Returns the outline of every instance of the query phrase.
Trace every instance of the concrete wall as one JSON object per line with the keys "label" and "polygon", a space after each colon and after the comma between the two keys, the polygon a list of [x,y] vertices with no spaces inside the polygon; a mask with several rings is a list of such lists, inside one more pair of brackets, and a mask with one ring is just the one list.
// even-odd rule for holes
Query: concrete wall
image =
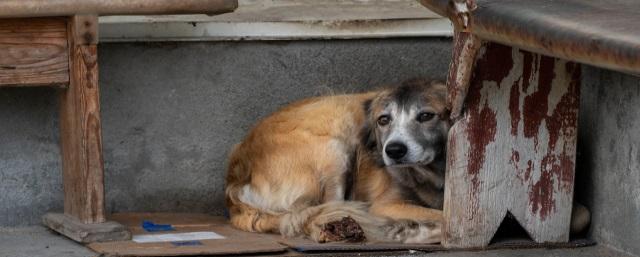
{"label": "concrete wall", "polygon": [[624,74],[586,66],[583,70],[583,81],[579,128],[579,151],[577,173],[577,196],[592,209],[592,224],[590,233],[591,237],[600,243],[640,256],[640,78]]}
{"label": "concrete wall", "polygon": [[[444,77],[450,57],[450,41],[446,39],[425,39],[350,40],[334,41],[246,42],[143,44],[101,44],[99,54],[107,208],[109,212],[130,211],[177,211],[223,213],[223,178],[226,155],[230,147],[240,140],[255,121],[291,101],[309,96],[334,92],[349,92],[365,90],[381,84],[392,83],[416,76]],[[0,226],[36,225],[45,211],[62,211],[62,193],[58,141],[57,102],[54,90],[41,88],[31,89],[0,89]]]}

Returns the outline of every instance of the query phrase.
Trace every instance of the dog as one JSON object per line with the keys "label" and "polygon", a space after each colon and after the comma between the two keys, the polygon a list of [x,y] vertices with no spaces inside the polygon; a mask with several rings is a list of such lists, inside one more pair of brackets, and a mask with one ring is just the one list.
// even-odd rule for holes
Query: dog
{"label": "dog", "polygon": [[441,82],[415,78],[399,85],[367,93],[316,97],[296,102],[274,113],[257,124],[240,144],[231,151],[227,171],[225,195],[231,223],[235,227],[245,231],[278,233],[290,237],[304,235],[318,242],[326,242],[346,239],[331,234],[326,225],[349,217],[359,225],[367,240],[412,243],[439,243],[441,238],[445,145],[449,124],[445,103],[447,87]]}
{"label": "dog", "polygon": [[[370,241],[413,243],[440,243],[441,235],[447,133],[451,124],[446,106],[446,88],[443,82],[424,79],[412,79],[397,85],[367,93],[318,97],[302,100],[285,107],[259,122],[231,152],[228,163],[225,194],[231,224],[238,229],[253,232],[278,233],[288,237],[305,236],[317,242],[328,242],[349,239],[334,235],[328,228],[328,224],[350,218],[361,227],[364,237]],[[570,231],[575,234],[588,228],[590,212],[583,206],[575,202]]]}

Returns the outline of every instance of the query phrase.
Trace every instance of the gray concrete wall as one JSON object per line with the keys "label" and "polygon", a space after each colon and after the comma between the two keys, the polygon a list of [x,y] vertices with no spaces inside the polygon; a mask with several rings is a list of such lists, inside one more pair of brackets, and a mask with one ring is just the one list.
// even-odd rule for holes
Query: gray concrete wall
{"label": "gray concrete wall", "polygon": [[[223,213],[223,181],[225,158],[230,147],[240,140],[254,122],[288,102],[309,96],[334,92],[349,92],[365,90],[381,84],[392,83],[416,76],[445,77],[450,56],[450,40],[430,39],[353,40],[329,41],[185,43],[153,44],[101,44],[99,54],[107,208],[109,212],[130,211],[177,211]],[[62,192],[58,143],[57,102],[54,89],[0,89],[0,226],[36,225],[45,211],[62,211]]]}
{"label": "gray concrete wall", "polygon": [[577,173],[577,197],[591,208],[593,214],[590,236],[598,242],[632,254],[640,256],[640,78],[624,74],[586,66],[583,70],[583,81],[579,128],[579,151]]}

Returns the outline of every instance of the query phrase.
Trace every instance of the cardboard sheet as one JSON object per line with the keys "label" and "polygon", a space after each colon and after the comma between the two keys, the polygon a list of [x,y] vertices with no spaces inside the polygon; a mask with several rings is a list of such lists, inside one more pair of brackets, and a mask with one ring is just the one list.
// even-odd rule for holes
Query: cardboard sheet
{"label": "cardboard sheet", "polygon": [[[174,256],[252,254],[261,253],[277,253],[286,251],[287,247],[278,243],[272,235],[244,232],[232,228],[224,218],[211,216],[203,214],[181,213],[124,213],[110,216],[109,220],[116,221],[128,227],[134,236],[147,235],[156,235],[183,233],[198,233],[194,235],[207,235],[201,232],[212,232],[225,238],[222,239],[210,239],[200,240],[192,238],[186,243],[177,243],[186,241],[176,241],[141,243],[137,243],[133,241],[127,241],[96,243],[88,244],[89,248],[101,254],[121,256]],[[159,224],[171,224],[175,230],[171,231],[151,232],[145,231],[141,225],[144,220],[152,221]]]}
{"label": "cardboard sheet", "polygon": [[[199,232],[212,232],[224,237],[224,239],[215,239],[145,243],[138,243],[131,241],[96,243],[89,244],[88,247],[95,251],[106,255],[127,256],[178,256],[201,255],[267,254],[278,254],[285,253],[289,248],[299,252],[297,254],[314,253],[357,252],[414,250],[427,252],[436,251],[452,251],[437,244],[410,244],[388,243],[331,243],[319,244],[307,239],[297,238],[283,239],[279,235],[252,233],[236,230],[230,226],[225,218],[202,214],[180,213],[127,213],[111,215],[109,219],[127,226],[134,236],[139,235],[154,235]],[[508,249],[531,248],[573,248],[594,245],[593,241],[585,239],[573,240],[567,243],[547,244],[538,244],[528,240],[508,238],[500,240],[483,249]],[[147,232],[142,226],[142,221],[151,221],[158,224],[171,224],[173,231]],[[296,255],[294,251],[286,253]]]}
{"label": "cardboard sheet", "polygon": [[[338,251],[342,252],[349,251],[385,251],[408,250],[414,250],[427,252],[440,251],[465,250],[463,249],[447,249],[438,244],[410,244],[388,243],[329,243],[319,244],[307,239],[297,238],[291,239],[282,239],[280,242],[299,252],[309,253],[312,252],[329,252]],[[467,250],[511,249],[544,248],[574,248],[595,245],[594,241],[586,239],[578,239],[565,243],[549,243],[539,244],[530,240],[522,239],[503,239],[484,248],[468,249]]]}

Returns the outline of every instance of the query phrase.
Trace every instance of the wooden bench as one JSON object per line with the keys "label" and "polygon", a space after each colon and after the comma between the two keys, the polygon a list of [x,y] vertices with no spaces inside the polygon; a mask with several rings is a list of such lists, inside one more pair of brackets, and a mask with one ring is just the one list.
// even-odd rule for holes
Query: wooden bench
{"label": "wooden bench", "polygon": [[46,225],[76,241],[85,242],[126,239],[130,236],[128,231],[118,223],[106,221],[104,206],[104,168],[102,151],[97,47],[98,41],[98,15],[177,14],[216,14],[233,11],[237,6],[237,0],[139,0],[117,1],[81,0],[0,0],[0,87],[19,87],[50,86],[59,88],[60,102],[60,129],[64,194],[64,214],[48,213],[42,219]]}
{"label": "wooden bench", "polygon": [[640,6],[636,0],[605,1],[589,0],[543,0],[521,1],[497,0],[419,0],[423,5],[453,21],[455,29],[454,38],[454,50],[447,83],[449,91],[448,104],[454,124],[449,134],[444,212],[444,246],[452,248],[474,248],[487,246],[507,214],[511,213],[534,241],[542,243],[568,242],[574,185],[577,127],[581,70],[579,62],[640,75]]}

